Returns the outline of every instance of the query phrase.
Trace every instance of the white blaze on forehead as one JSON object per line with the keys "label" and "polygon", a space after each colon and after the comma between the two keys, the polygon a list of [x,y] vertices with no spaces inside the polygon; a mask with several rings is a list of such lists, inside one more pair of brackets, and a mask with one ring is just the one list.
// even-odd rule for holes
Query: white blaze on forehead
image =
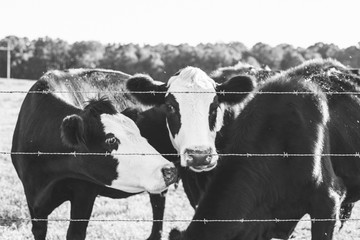
{"label": "white blaze on forehead", "polygon": [[[182,154],[187,148],[202,147],[211,148],[214,154],[216,152],[215,147],[215,141],[216,131],[220,123],[217,122],[213,131],[210,130],[209,115],[210,106],[213,102],[216,95],[216,83],[204,72],[198,68],[188,67],[180,71],[179,75],[171,77],[168,83],[168,91],[167,95],[171,93],[175,98],[179,106],[180,120],[181,125],[178,134],[173,138],[170,133],[170,137],[175,148]],[[192,92],[190,93],[176,93],[178,92]],[[217,118],[218,122],[222,119]]]}
{"label": "white blaze on forehead", "polygon": [[205,72],[198,68],[194,67],[187,67],[180,71],[179,75],[171,77],[168,82],[167,84],[168,88],[168,92],[175,91],[179,91],[180,89],[198,91],[205,91],[207,90],[216,92],[215,91],[216,84],[214,80],[209,77]]}
{"label": "white blaze on forehead", "polygon": [[122,114],[111,115],[107,114],[101,114],[101,121],[104,126],[104,134],[111,133],[121,141],[117,150],[113,150],[111,154],[119,163],[117,168],[118,178],[112,182],[111,187],[125,191],[135,193],[137,192],[148,191],[152,193],[159,193],[166,189],[166,186],[161,169],[167,166],[172,166],[174,165],[164,158],[148,143],[146,139],[141,136],[138,128],[132,120]]}
{"label": "white blaze on forehead", "polygon": [[138,128],[134,122],[129,118],[122,114],[111,115],[109,114],[102,114],[101,117],[101,122],[102,122],[104,126],[104,130],[105,134],[110,133],[114,134],[121,142],[121,143],[132,142],[142,141],[146,141],[142,136],[141,138],[140,132]]}

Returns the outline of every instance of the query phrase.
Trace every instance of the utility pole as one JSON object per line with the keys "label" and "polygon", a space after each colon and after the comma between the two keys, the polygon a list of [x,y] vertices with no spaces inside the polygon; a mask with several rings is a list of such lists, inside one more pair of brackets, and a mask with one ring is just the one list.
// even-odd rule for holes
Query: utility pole
{"label": "utility pole", "polygon": [[7,51],[7,78],[10,79],[11,73],[11,57],[10,50],[11,52],[10,40],[8,40],[7,43],[7,47],[0,47],[0,50]]}

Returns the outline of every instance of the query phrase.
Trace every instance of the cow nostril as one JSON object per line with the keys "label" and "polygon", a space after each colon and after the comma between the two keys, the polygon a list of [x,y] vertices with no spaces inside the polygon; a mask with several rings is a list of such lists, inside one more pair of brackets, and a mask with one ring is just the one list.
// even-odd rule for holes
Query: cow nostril
{"label": "cow nostril", "polygon": [[161,169],[163,176],[164,179],[167,186],[175,182],[176,180],[177,175],[177,171],[175,167],[169,166],[167,166]]}
{"label": "cow nostril", "polygon": [[208,165],[211,161],[212,159],[212,156],[210,155],[208,155],[205,160],[205,161]]}
{"label": "cow nostril", "polygon": [[193,155],[188,155],[190,154],[185,153],[185,161],[189,163],[189,162],[193,161]]}

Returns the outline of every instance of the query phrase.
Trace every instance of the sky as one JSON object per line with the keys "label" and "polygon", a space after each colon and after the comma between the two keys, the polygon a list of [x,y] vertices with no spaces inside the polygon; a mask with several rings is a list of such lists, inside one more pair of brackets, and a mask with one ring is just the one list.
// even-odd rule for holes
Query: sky
{"label": "sky", "polygon": [[0,0],[0,39],[10,35],[32,39],[48,36],[52,38],[59,38],[70,42],[93,40],[103,43],[130,43],[155,45],[161,43],[177,45],[183,43],[194,45],[201,43],[229,42],[238,41],[244,43],[247,47],[251,47],[259,41],[274,46],[283,43],[287,43],[297,47],[307,47],[317,42],[333,43],[342,48],[360,44],[360,0],[354,0],[236,0],[99,0]]}

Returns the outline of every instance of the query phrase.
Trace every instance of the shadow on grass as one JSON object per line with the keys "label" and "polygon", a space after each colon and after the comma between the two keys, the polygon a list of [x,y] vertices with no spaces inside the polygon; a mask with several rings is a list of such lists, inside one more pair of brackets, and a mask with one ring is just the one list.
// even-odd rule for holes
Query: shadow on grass
{"label": "shadow on grass", "polygon": [[13,227],[20,228],[21,226],[22,225],[30,222],[29,220],[25,220],[21,218],[16,217],[7,215],[1,215],[0,218],[0,226],[9,227]]}

